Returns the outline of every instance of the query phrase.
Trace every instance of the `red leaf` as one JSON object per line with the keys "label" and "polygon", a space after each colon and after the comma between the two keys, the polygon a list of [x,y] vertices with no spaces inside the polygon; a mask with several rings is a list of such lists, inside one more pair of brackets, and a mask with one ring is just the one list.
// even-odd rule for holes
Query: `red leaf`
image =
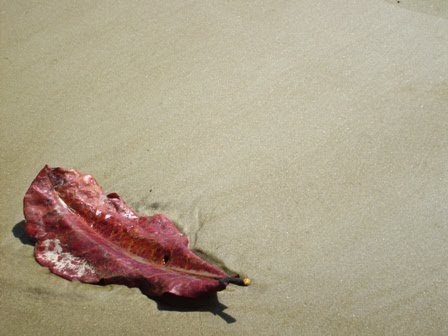
{"label": "red leaf", "polygon": [[242,279],[229,277],[226,273],[198,257],[188,247],[188,240],[166,216],[160,215],[139,217],[116,193],[106,195],[93,177],[76,171],[45,166],[39,173],[31,185],[24,198],[24,210],[27,234],[36,239],[35,252],[36,260],[43,266],[47,267],[54,273],[68,280],[77,280],[88,283],[114,283],[141,288],[144,293],[153,296],[159,296],[165,293],[192,298],[224,289],[229,282],[240,284],[244,284]]}

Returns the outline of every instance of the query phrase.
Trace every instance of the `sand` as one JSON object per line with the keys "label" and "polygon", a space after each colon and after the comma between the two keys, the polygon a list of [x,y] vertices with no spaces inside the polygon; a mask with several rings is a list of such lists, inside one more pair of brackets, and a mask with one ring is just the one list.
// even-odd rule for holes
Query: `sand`
{"label": "sand", "polygon": [[[0,299],[0,323],[3,335],[391,335],[447,335],[448,329],[448,5],[446,1],[265,1],[261,2],[71,1],[1,1],[1,52]],[[165,213],[191,238],[191,246],[221,260],[225,266],[250,277],[254,284],[246,288],[232,286],[218,295],[218,302],[188,309],[171,309],[143,296],[139,290],[120,286],[97,286],[65,281],[34,262],[33,247],[23,234],[22,197],[43,164],[76,169],[94,175],[106,191],[118,193],[142,214]]]}

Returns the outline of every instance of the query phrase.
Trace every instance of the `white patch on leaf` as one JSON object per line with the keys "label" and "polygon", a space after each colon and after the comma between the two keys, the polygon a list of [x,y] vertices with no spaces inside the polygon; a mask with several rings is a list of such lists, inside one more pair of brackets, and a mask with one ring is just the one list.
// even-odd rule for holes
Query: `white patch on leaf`
{"label": "white patch on leaf", "polygon": [[91,274],[95,272],[94,268],[88,264],[86,260],[82,258],[77,257],[67,252],[63,252],[63,250],[59,239],[48,239],[42,242],[45,249],[42,254],[42,258],[53,265],[55,270],[68,276],[79,278],[83,277],[87,273]]}

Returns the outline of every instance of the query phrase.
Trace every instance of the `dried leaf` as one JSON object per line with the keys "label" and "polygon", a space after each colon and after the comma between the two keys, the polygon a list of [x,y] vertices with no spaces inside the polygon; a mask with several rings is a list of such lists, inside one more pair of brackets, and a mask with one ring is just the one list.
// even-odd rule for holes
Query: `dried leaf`
{"label": "dried leaf", "polygon": [[24,210],[27,234],[37,240],[35,247],[35,258],[43,266],[47,267],[54,273],[68,280],[76,280],[87,283],[122,284],[132,287],[139,287],[146,295],[157,296],[169,293],[182,297],[193,298],[224,289],[229,282],[241,285],[248,284],[248,280],[237,277],[229,277],[226,273],[195,255],[188,247],[188,238],[182,234],[168,218],[161,214],[150,216],[139,216],[115,193],[106,195],[93,177],[76,171],[45,166],[39,173],[31,185],[24,198]]}

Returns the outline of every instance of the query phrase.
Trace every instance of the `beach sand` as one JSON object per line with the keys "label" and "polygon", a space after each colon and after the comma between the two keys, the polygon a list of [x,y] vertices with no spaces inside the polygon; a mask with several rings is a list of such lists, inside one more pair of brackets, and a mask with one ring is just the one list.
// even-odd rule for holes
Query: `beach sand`
{"label": "beach sand", "polygon": [[[447,1],[265,1],[261,2],[74,1],[1,1],[1,51],[0,300],[0,323],[3,335],[444,335],[448,333],[448,6]],[[166,213],[191,239],[191,247],[220,260],[225,266],[252,279],[251,287],[230,287],[219,293],[216,301],[194,307],[170,308],[146,297],[138,290],[116,285],[103,287],[67,281],[52,274],[33,259],[33,247],[23,233],[22,199],[30,183],[44,164],[72,168],[94,175],[107,192],[115,191],[141,214]]]}

